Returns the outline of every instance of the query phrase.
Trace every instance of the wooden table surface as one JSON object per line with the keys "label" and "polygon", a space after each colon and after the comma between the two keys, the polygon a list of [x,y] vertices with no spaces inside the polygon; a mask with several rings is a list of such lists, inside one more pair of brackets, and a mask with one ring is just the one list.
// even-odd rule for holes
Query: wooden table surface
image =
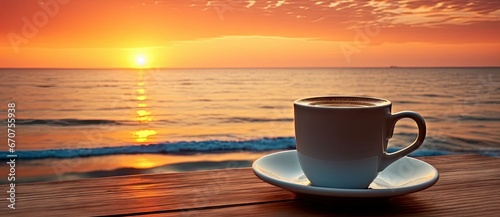
{"label": "wooden table surface", "polygon": [[[433,165],[440,172],[440,179],[434,186],[422,191],[398,197],[387,199],[357,200],[333,200],[328,206],[306,201],[287,191],[263,182],[254,175],[251,168],[231,169],[181,173],[157,174],[101,178],[47,183],[19,183],[16,187],[16,210],[7,208],[7,200],[3,199],[0,209],[0,216],[106,216],[139,215],[162,216],[240,216],[244,215],[263,216],[331,216],[360,215],[416,216],[500,216],[500,158],[496,158],[474,155],[451,155],[419,158]],[[5,199],[7,185],[1,185]]]}

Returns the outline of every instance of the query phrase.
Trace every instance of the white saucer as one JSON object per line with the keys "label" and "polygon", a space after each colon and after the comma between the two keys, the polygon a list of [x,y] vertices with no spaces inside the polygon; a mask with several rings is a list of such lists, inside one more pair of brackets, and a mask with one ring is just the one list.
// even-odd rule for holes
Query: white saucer
{"label": "white saucer", "polygon": [[371,184],[368,189],[353,189],[331,188],[319,187],[311,186],[309,181],[305,176],[299,164],[296,150],[292,150],[274,153],[264,156],[255,161],[252,166],[255,174],[264,181],[302,196],[345,198],[360,198],[391,197],[398,196],[426,189],[436,183],[439,177],[438,172],[433,166],[420,160],[409,157],[404,157],[395,162],[379,173],[375,180]]}

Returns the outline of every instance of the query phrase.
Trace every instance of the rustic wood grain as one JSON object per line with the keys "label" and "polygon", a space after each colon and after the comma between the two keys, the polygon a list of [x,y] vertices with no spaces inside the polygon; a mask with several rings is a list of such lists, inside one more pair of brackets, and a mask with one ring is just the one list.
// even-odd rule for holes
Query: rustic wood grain
{"label": "rustic wood grain", "polygon": [[[119,215],[194,216],[225,216],[229,215],[282,216],[304,215],[317,216],[365,215],[438,216],[495,216],[500,214],[500,159],[475,155],[451,155],[419,158],[435,166],[441,175],[436,185],[426,190],[408,195],[387,199],[363,200],[338,200],[328,201],[329,205],[321,205],[298,198],[293,194],[263,182],[255,176],[250,168],[178,173],[127,176],[44,183],[17,184],[16,192],[16,210],[8,209],[6,199],[0,208],[1,215],[12,216],[80,216]],[[0,189],[8,189],[6,185],[1,185]]]}

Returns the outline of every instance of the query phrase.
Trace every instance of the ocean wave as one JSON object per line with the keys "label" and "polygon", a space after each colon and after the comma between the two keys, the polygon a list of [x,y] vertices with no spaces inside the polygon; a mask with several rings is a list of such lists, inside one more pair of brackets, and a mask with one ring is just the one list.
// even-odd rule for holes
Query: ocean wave
{"label": "ocean wave", "polygon": [[220,122],[225,123],[246,123],[251,122],[249,123],[258,122],[292,122],[293,120],[293,118],[257,118],[239,117],[233,117],[229,118],[223,118],[223,121]]}
{"label": "ocean wave", "polygon": [[435,94],[422,94],[419,96],[422,96],[428,98],[452,98],[454,97],[449,95]]}
{"label": "ocean wave", "polygon": [[[86,148],[70,149],[35,150],[17,151],[17,158],[24,159],[64,158],[72,158],[98,156],[124,154],[164,153],[173,154],[185,154],[208,153],[228,152],[243,151],[258,152],[274,150],[278,150],[295,149],[295,141],[293,137],[279,137],[275,138],[266,138],[254,140],[238,141],[226,141],[214,140],[200,141],[178,142],[172,142],[144,145],[135,145],[112,147]],[[0,159],[5,159],[9,152],[0,152]]]}
{"label": "ocean wave", "polygon": [[458,116],[450,116],[450,118],[455,119],[461,121],[470,121],[487,122],[491,122],[489,121],[496,122],[500,122],[500,118],[496,117],[489,117],[485,116],[481,117],[475,116],[465,116],[462,115]]}
{"label": "ocean wave", "polygon": [[35,85],[35,87],[44,88],[48,88],[57,87],[57,85]]}
{"label": "ocean wave", "polygon": [[16,124],[19,125],[40,125],[61,126],[71,126],[92,125],[119,125],[120,123],[116,121],[111,120],[89,119],[16,119]]}
{"label": "ocean wave", "polygon": [[123,106],[121,107],[112,107],[98,108],[94,109],[96,110],[105,111],[109,110],[113,111],[120,110],[127,110],[132,108],[128,106]]}
{"label": "ocean wave", "polygon": [[392,104],[420,104],[423,102],[413,101],[400,100],[391,101],[394,103]]}
{"label": "ocean wave", "polygon": [[[209,140],[203,141],[169,142],[145,145],[133,145],[113,147],[84,148],[68,149],[34,150],[21,150],[16,152],[18,159],[36,159],[59,158],[59,159],[85,157],[113,155],[128,154],[161,154],[186,155],[204,153],[222,153],[239,152],[243,151],[248,152],[261,152],[277,150],[288,150],[296,148],[294,137],[278,137],[274,138],[265,138],[252,140],[236,141]],[[409,155],[412,156],[431,156],[452,154],[457,152],[441,150],[430,150],[423,147]],[[494,150],[489,150],[484,155],[495,156],[499,156],[500,151]],[[394,152],[401,149],[401,147],[389,147],[387,152]],[[0,159],[7,159],[8,152],[0,152]],[[482,152],[477,152],[477,154],[482,154]]]}
{"label": "ocean wave", "polygon": [[[448,155],[453,153],[451,152],[439,150],[434,150],[420,149],[411,153],[409,156],[417,157],[420,156],[433,156]],[[394,147],[389,147],[387,150],[388,153],[392,153],[397,151],[401,149],[402,148]]]}
{"label": "ocean wave", "polygon": [[265,109],[275,109],[279,107],[271,106],[261,106],[258,108]]}

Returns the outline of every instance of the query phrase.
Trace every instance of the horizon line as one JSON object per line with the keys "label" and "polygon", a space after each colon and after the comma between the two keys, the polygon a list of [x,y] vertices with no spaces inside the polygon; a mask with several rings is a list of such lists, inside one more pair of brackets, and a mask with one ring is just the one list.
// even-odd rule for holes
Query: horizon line
{"label": "horizon line", "polygon": [[180,69],[336,69],[354,69],[377,68],[382,69],[387,68],[391,69],[412,68],[472,68],[500,68],[500,65],[496,66],[400,66],[393,65],[389,66],[357,66],[353,67],[345,66],[318,67],[156,67],[144,68],[122,67],[0,67],[0,70],[22,70],[26,69],[39,70],[95,70],[99,69],[103,70],[141,70],[162,69],[160,70],[169,69],[175,70]]}

